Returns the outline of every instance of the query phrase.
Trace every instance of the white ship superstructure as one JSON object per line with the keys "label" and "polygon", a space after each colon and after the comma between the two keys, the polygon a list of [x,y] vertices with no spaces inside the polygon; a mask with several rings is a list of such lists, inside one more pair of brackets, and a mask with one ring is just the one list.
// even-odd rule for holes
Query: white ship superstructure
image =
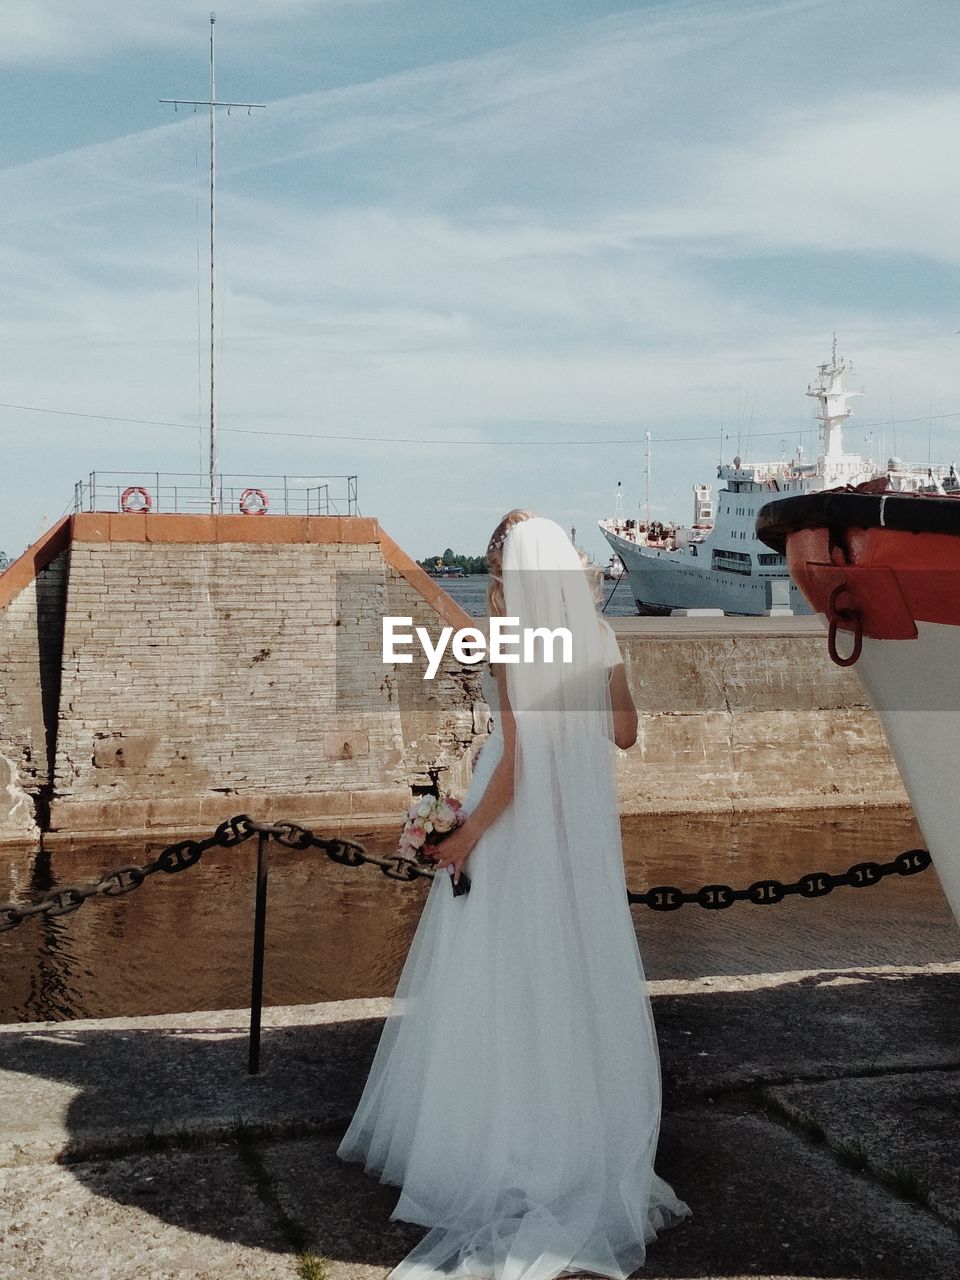
{"label": "white ship superstructure", "polygon": [[772,499],[861,483],[881,475],[888,476],[890,486],[904,490],[942,492],[955,482],[952,468],[949,477],[939,468],[905,468],[893,458],[885,471],[860,455],[844,452],[842,426],[851,413],[848,401],[861,393],[844,387],[847,365],[838,357],[835,337],[831,361],[819,367],[816,382],[805,393],[817,401],[816,417],[820,424],[820,448],[817,460],[808,462],[799,448],[792,459],[761,463],[747,462],[738,457],[718,467],[719,489],[714,499],[710,485],[694,485],[694,520],[689,526],[623,518],[619,497],[614,517],[600,521],[600,527],[612,550],[622,560],[638,611],[643,614],[664,614],[683,609],[720,609],[730,614],[810,613],[806,599],[791,583],[785,558],[756,539],[755,524],[758,509]]}

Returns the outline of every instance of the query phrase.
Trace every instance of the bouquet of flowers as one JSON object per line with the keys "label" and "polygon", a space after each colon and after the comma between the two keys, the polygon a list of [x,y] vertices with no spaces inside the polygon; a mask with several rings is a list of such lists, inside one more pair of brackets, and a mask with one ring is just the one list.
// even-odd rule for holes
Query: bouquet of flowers
{"label": "bouquet of flowers", "polygon": [[[409,808],[407,818],[399,839],[399,853],[422,864],[436,862],[440,856],[436,849],[446,836],[458,828],[465,820],[461,802],[453,796],[428,794],[414,799]],[[454,886],[454,893],[458,896],[469,891],[469,878],[462,872],[459,884]]]}

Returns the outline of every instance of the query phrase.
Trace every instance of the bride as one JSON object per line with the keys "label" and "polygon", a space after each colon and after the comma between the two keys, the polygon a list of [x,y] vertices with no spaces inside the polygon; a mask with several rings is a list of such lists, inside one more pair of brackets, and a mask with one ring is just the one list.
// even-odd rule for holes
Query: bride
{"label": "bride", "polygon": [[596,614],[594,595],[576,550],[556,522],[514,510],[501,521],[488,546],[490,614],[518,618],[520,627],[569,628],[572,661],[536,661],[496,665],[495,730],[485,744],[464,804],[468,820],[439,846],[439,856],[456,881],[468,863],[472,891],[455,897],[447,874],[436,875],[358,1108],[337,1153],[401,1188],[393,1217],[431,1228],[421,1242],[393,1272],[390,1280],[421,1280],[432,1273],[514,1280],[548,1280],[564,1273],[587,1271],[622,1279],[644,1262],[647,1242],[691,1211],[653,1170],[660,1118],[660,1074],[654,1022],[625,891],[611,740],[624,748],[635,742],[637,720],[613,632]]}

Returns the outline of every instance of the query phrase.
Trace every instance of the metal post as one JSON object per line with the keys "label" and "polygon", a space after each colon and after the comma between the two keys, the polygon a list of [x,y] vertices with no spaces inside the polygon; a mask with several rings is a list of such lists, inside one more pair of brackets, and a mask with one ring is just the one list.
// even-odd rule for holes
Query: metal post
{"label": "metal post", "polygon": [[210,218],[210,425],[209,458],[210,514],[216,513],[217,485],[217,466],[215,392],[215,206],[216,184],[216,100],[214,40],[215,15],[211,12],[210,21]]}
{"label": "metal post", "polygon": [[[178,105],[208,106],[210,110],[209,141],[210,159],[210,236],[210,407],[209,430],[209,505],[211,515],[217,512],[217,478],[218,470],[217,447],[216,382],[216,360],[215,253],[216,203],[216,109],[220,107],[245,107],[250,115],[253,109],[263,109],[265,104],[217,101],[215,71],[215,13],[210,14],[210,100],[159,99],[160,103]],[[220,492],[222,512],[222,486]]]}
{"label": "metal post", "polygon": [[258,847],[255,916],[253,944],[253,959],[248,1070],[250,1075],[259,1074],[260,1041],[265,931],[268,876],[268,833],[261,831],[258,835]]}
{"label": "metal post", "polygon": [[646,430],[645,435],[646,448],[645,521],[647,530],[649,531],[651,520],[651,433]]}
{"label": "metal post", "polygon": [[284,514],[289,515],[288,481],[288,478],[285,474],[283,477],[284,503]]}

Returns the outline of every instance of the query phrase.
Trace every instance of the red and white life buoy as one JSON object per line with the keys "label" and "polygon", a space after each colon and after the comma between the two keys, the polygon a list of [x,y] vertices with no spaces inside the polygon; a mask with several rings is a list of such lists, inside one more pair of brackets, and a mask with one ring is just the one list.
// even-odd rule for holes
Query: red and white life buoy
{"label": "red and white life buoy", "polygon": [[246,515],[265,515],[269,507],[269,500],[265,492],[258,488],[247,488],[242,493],[239,502],[240,511]]}
{"label": "red and white life buoy", "polygon": [[[122,493],[120,501],[122,513],[142,513],[149,512],[152,507],[152,498],[147,489],[141,486],[129,486]],[[135,502],[133,500],[136,496],[139,500]]]}

